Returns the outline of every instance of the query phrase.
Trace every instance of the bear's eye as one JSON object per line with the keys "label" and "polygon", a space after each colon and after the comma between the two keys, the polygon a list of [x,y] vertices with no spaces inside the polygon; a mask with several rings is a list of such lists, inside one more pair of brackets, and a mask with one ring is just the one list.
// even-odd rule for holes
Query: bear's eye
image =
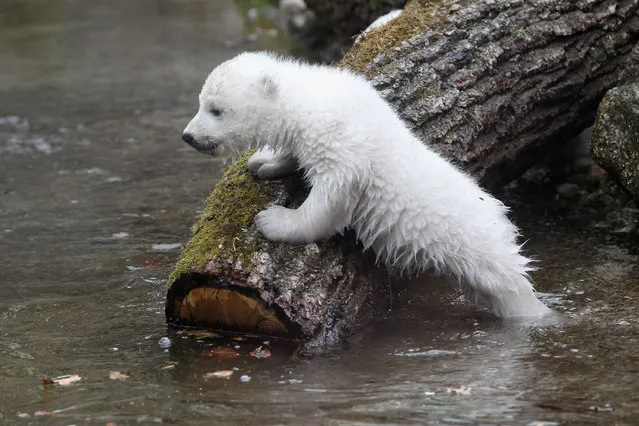
{"label": "bear's eye", "polygon": [[222,110],[215,108],[211,108],[210,111],[210,113],[214,116],[218,117],[222,114]]}

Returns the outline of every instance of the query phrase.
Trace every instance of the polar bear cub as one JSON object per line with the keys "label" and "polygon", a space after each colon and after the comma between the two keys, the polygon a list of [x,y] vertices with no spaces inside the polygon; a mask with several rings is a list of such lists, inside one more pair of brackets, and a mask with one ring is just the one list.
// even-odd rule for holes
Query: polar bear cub
{"label": "polar bear cub", "polygon": [[207,78],[199,96],[199,110],[184,130],[183,140],[201,152],[213,155],[233,156],[252,147],[262,148],[249,159],[249,168],[259,179],[275,179],[301,168],[311,188],[309,196],[297,210],[274,206],[258,213],[255,220],[258,229],[268,240],[300,244],[326,239],[348,227],[354,229],[365,248],[372,248],[380,260],[401,271],[416,274],[429,270],[449,274],[458,279],[465,295],[470,301],[487,307],[500,317],[538,316],[550,312],[536,297],[528,275],[531,260],[521,255],[517,229],[506,217],[507,209],[502,203],[481,189],[473,179],[424,145],[407,127],[392,108],[365,79],[347,71],[327,66],[310,65],[264,52],[242,53],[216,67]]}

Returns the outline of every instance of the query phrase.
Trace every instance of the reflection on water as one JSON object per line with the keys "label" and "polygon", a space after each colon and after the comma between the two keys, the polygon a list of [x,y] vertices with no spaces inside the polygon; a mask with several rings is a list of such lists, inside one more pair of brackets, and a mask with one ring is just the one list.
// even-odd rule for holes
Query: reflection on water
{"label": "reflection on water", "polygon": [[[551,223],[537,213],[520,212],[529,250],[541,259],[543,268],[535,276],[541,291],[552,293],[559,310],[567,312],[565,324],[551,328],[496,320],[463,306],[437,281],[412,288],[397,299],[393,318],[376,324],[333,353],[311,359],[296,359],[294,346],[275,342],[223,340],[217,337],[198,338],[164,328],[164,279],[187,237],[192,220],[218,175],[218,164],[182,145],[178,135],[196,108],[196,97],[205,74],[217,63],[245,48],[268,47],[272,39],[246,44],[245,20],[232,1],[180,0],[91,2],[86,0],[9,0],[0,4],[0,340],[0,418],[10,423],[31,421],[40,409],[58,423],[157,423],[312,423],[335,424],[382,423],[527,424],[535,419],[568,424],[632,424],[639,421],[638,297],[637,258],[587,232]],[[42,388],[41,378],[79,373],[82,383]],[[238,353],[239,358],[219,359],[210,350],[220,345]],[[248,354],[259,346],[271,347],[272,357],[261,361]],[[235,371],[229,379],[203,379],[204,373],[222,370]],[[131,372],[127,381],[109,380],[110,371]]]}

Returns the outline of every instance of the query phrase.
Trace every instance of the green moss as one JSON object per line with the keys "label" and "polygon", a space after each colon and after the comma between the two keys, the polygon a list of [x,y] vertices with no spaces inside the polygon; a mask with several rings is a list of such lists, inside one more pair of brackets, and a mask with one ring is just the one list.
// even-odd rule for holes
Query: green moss
{"label": "green moss", "polygon": [[192,267],[201,268],[211,259],[241,261],[245,274],[251,271],[251,257],[263,240],[252,230],[255,214],[263,209],[266,203],[274,199],[276,188],[272,183],[256,181],[247,170],[247,162],[251,152],[238,157],[238,161],[225,169],[222,177],[206,201],[205,209],[197,218],[192,228],[192,237],[182,253],[167,282],[168,287],[181,275],[189,271]]}
{"label": "green moss", "polygon": [[361,42],[348,52],[340,62],[339,66],[359,73],[364,74],[369,63],[380,54],[388,54],[390,50],[398,46],[403,42],[420,33],[427,27],[433,30],[442,29],[445,21],[442,10],[446,2],[442,0],[412,0],[406,6],[402,14],[388,25],[383,26],[369,32]]}

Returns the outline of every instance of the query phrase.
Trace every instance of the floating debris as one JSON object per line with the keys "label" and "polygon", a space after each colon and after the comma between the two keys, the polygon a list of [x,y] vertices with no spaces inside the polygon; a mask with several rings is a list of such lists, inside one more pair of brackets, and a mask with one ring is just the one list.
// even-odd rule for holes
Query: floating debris
{"label": "floating debris", "polygon": [[472,388],[464,386],[460,386],[459,388],[448,388],[447,387],[446,392],[450,394],[463,395],[470,395],[472,390]]}
{"label": "floating debris", "polygon": [[176,368],[177,364],[177,362],[173,362],[165,366],[160,368],[160,370],[170,370]]}
{"label": "floating debris", "polygon": [[614,411],[614,408],[611,404],[607,403],[602,407],[596,406],[590,406],[588,409],[588,410],[596,412],[610,412]]}
{"label": "floating debris", "polygon": [[54,383],[55,383],[62,386],[72,385],[71,384],[81,381],[81,377],[77,374],[73,374],[73,375],[60,376],[60,377],[53,379]]}
{"label": "floating debris", "polygon": [[171,251],[175,250],[182,249],[182,243],[169,243],[167,244],[156,244],[151,246],[152,250],[157,251],[163,252],[167,251]]}
{"label": "floating debris", "polygon": [[230,370],[222,370],[220,371],[212,372],[204,374],[203,378],[205,379],[216,378],[228,379],[233,375],[234,371]]}
{"label": "floating debris", "polygon": [[125,373],[117,371],[110,371],[109,374],[109,379],[114,380],[125,381],[129,379],[130,377],[130,372]]}
{"label": "floating debris", "polygon": [[42,378],[42,386],[52,385],[56,385],[55,384],[63,386],[67,386],[80,381],[83,379],[78,375],[74,374],[72,375],[65,375],[53,378],[46,377]]}
{"label": "floating debris", "polygon": [[255,350],[250,352],[250,355],[255,358],[260,359],[266,359],[271,357],[271,352],[269,349],[263,348],[261,346],[256,349]]}
{"label": "floating debris", "polygon": [[167,337],[163,337],[159,339],[158,343],[162,348],[166,349],[170,347],[172,343],[170,339]]}
{"label": "floating debris", "polygon": [[251,379],[251,377],[247,375],[243,375],[240,377],[240,381],[243,382],[249,382]]}

